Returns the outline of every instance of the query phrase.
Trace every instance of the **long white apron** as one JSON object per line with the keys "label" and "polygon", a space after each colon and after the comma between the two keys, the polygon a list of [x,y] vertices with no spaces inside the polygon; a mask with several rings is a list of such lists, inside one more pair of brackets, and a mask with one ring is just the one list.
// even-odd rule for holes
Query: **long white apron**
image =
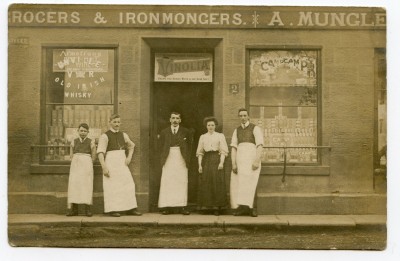
{"label": "long white apron", "polygon": [[68,208],[70,208],[72,203],[77,204],[86,204],[91,205],[93,198],[93,165],[91,156],[89,154],[77,153],[73,155],[70,169],[68,187]]}
{"label": "long white apron", "polygon": [[135,184],[133,178],[129,169],[125,164],[126,155],[124,150],[115,150],[113,151],[107,151],[106,156],[105,162],[109,171],[110,177],[103,176],[104,205],[105,212],[118,211],[123,211],[132,209],[137,207],[137,204],[135,192]]}
{"label": "long white apron", "polygon": [[188,170],[185,163],[184,158],[183,158],[179,147],[171,147],[168,156],[164,165],[162,169],[162,173],[158,205],[159,208],[168,207],[183,207],[187,205],[188,183]]}
{"label": "long white apron", "polygon": [[252,165],[256,157],[256,148],[255,144],[251,143],[244,142],[239,144],[237,148],[237,155],[236,159],[238,172],[236,174],[232,172],[231,175],[230,191],[230,195],[231,207],[234,209],[241,205],[249,206],[251,209],[253,206],[255,193],[261,169],[261,162],[258,169],[254,170],[252,169]]}

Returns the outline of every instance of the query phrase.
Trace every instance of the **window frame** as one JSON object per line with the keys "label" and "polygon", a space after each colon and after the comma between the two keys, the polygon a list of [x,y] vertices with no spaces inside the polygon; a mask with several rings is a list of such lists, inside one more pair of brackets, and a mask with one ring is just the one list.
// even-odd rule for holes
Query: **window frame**
{"label": "window frame", "polygon": [[[386,119],[386,147],[387,145],[387,86],[387,48],[375,48],[374,51],[374,91],[375,95],[374,100],[374,125],[373,158],[373,166],[374,170],[382,168],[380,161],[381,156],[379,152],[379,104],[381,96],[385,95]],[[380,89],[380,84],[379,82],[381,79],[379,75],[380,68],[379,67],[380,63],[383,59],[385,64],[384,71],[386,72],[384,77],[386,81],[385,84],[384,89]],[[387,162],[387,155],[385,155],[386,159]]]}
{"label": "window frame", "polygon": [[[64,43],[62,44],[42,44],[41,49],[41,73],[40,86],[41,84],[40,93],[40,144],[47,145],[46,138],[46,123],[47,97],[47,86],[46,82],[47,70],[47,51],[54,49],[105,49],[114,51],[114,83],[113,104],[108,104],[108,106],[112,106],[115,113],[118,113],[118,66],[119,54],[118,50],[119,44],[72,44]],[[56,165],[63,166],[68,166],[68,170],[72,161],[66,160],[45,160],[43,152],[39,152],[39,165],[50,166]],[[67,104],[70,105],[86,105],[84,104]],[[97,161],[93,162],[97,165],[99,165],[98,159]],[[103,104],[95,104],[98,105],[105,105]]]}
{"label": "window frame", "polygon": [[[245,105],[246,109],[250,111],[250,51],[289,51],[293,50],[306,51],[316,51],[317,55],[316,69],[317,75],[317,142],[316,146],[322,146],[322,70],[322,46],[294,45],[246,45],[245,60],[246,64],[245,65]],[[322,149],[317,149],[317,162],[314,163],[310,162],[306,163],[294,162],[286,163],[288,173],[292,174],[329,175],[330,169],[329,167],[330,163],[328,157],[323,156],[327,153]],[[281,162],[262,162],[262,174],[275,174],[282,172],[280,167],[285,163]],[[310,168],[319,168],[321,171],[310,171]]]}

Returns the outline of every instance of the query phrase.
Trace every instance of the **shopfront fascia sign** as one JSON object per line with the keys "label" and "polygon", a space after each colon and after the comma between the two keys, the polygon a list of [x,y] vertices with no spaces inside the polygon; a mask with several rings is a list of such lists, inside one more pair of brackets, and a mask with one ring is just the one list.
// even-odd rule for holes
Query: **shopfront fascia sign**
{"label": "shopfront fascia sign", "polygon": [[160,54],[156,53],[155,56],[155,74],[154,81],[159,82],[212,82],[212,72],[213,68],[212,64],[213,58],[211,54],[203,53],[198,53],[178,54],[168,53]]}
{"label": "shopfront fascia sign", "polygon": [[23,26],[34,27],[100,27],[145,28],[196,28],[219,29],[257,29],[274,28],[299,29],[386,29],[386,11],[382,8],[352,7],[282,7],[259,6],[255,7],[247,6],[238,7],[228,6],[137,6],[131,5],[127,6],[81,5],[32,5],[16,4],[9,7],[8,22],[10,27],[19,27]]}

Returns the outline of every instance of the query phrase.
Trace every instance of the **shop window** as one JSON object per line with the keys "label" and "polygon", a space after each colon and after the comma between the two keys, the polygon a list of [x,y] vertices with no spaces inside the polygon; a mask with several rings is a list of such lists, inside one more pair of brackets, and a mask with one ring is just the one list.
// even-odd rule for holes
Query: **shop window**
{"label": "shop window", "polygon": [[247,100],[249,105],[251,121],[262,128],[265,141],[262,162],[268,163],[318,164],[319,160],[318,141],[318,117],[319,95],[318,66],[319,50],[288,50],[254,49],[249,51],[249,70]]}
{"label": "shop window", "polygon": [[42,162],[50,163],[53,162],[63,162],[68,163],[70,159],[69,144],[78,136],[77,129],[80,123],[87,123],[89,126],[89,138],[93,139],[97,142],[100,135],[107,130],[108,119],[114,110],[115,86],[115,82],[116,76],[115,71],[115,49],[111,49],[89,48],[85,49],[75,48],[45,48],[44,51],[45,58],[43,76],[44,74],[44,97],[42,97],[43,107],[42,138],[42,150],[39,157]]}

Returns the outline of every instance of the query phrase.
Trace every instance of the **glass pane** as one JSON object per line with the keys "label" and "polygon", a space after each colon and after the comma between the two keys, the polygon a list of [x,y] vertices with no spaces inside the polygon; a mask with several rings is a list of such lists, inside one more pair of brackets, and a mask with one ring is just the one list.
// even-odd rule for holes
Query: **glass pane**
{"label": "glass pane", "polygon": [[[274,107],[250,106],[251,121],[262,128],[264,135],[264,145],[267,147],[292,147],[317,146],[317,107]],[[287,162],[317,163],[317,150],[306,148],[287,149]],[[273,148],[265,148],[263,152],[263,163],[279,162],[283,162],[284,158],[283,149]]]}
{"label": "glass pane", "polygon": [[46,103],[75,104],[113,104],[114,88],[114,50],[98,49],[48,49],[46,57]]}
{"label": "glass pane", "polygon": [[382,167],[386,166],[386,162],[387,160],[386,156],[387,146],[387,99],[386,94],[387,96],[386,67],[386,61],[385,56],[381,54],[383,56],[378,61],[377,67],[378,71],[378,78],[376,84],[377,84],[378,98],[378,121],[377,125],[378,129],[377,131],[378,137],[378,147],[376,152],[379,156],[379,165]]}
{"label": "glass pane", "polygon": [[254,87],[250,89],[250,105],[278,106],[317,106],[317,86],[310,87],[302,86],[291,86],[289,87]]}
{"label": "glass pane", "polygon": [[250,87],[261,86],[291,86],[295,85],[308,86],[315,86],[317,83],[317,50],[250,50]]}
{"label": "glass pane", "polygon": [[108,120],[113,111],[113,105],[46,105],[46,139],[47,145],[60,146],[62,147],[48,148],[45,157],[46,160],[69,160],[69,148],[63,148],[64,145],[69,145],[74,139],[78,137],[77,129],[80,123],[87,123],[89,126],[89,132],[88,137],[95,140],[97,144],[99,136],[108,129]]}

